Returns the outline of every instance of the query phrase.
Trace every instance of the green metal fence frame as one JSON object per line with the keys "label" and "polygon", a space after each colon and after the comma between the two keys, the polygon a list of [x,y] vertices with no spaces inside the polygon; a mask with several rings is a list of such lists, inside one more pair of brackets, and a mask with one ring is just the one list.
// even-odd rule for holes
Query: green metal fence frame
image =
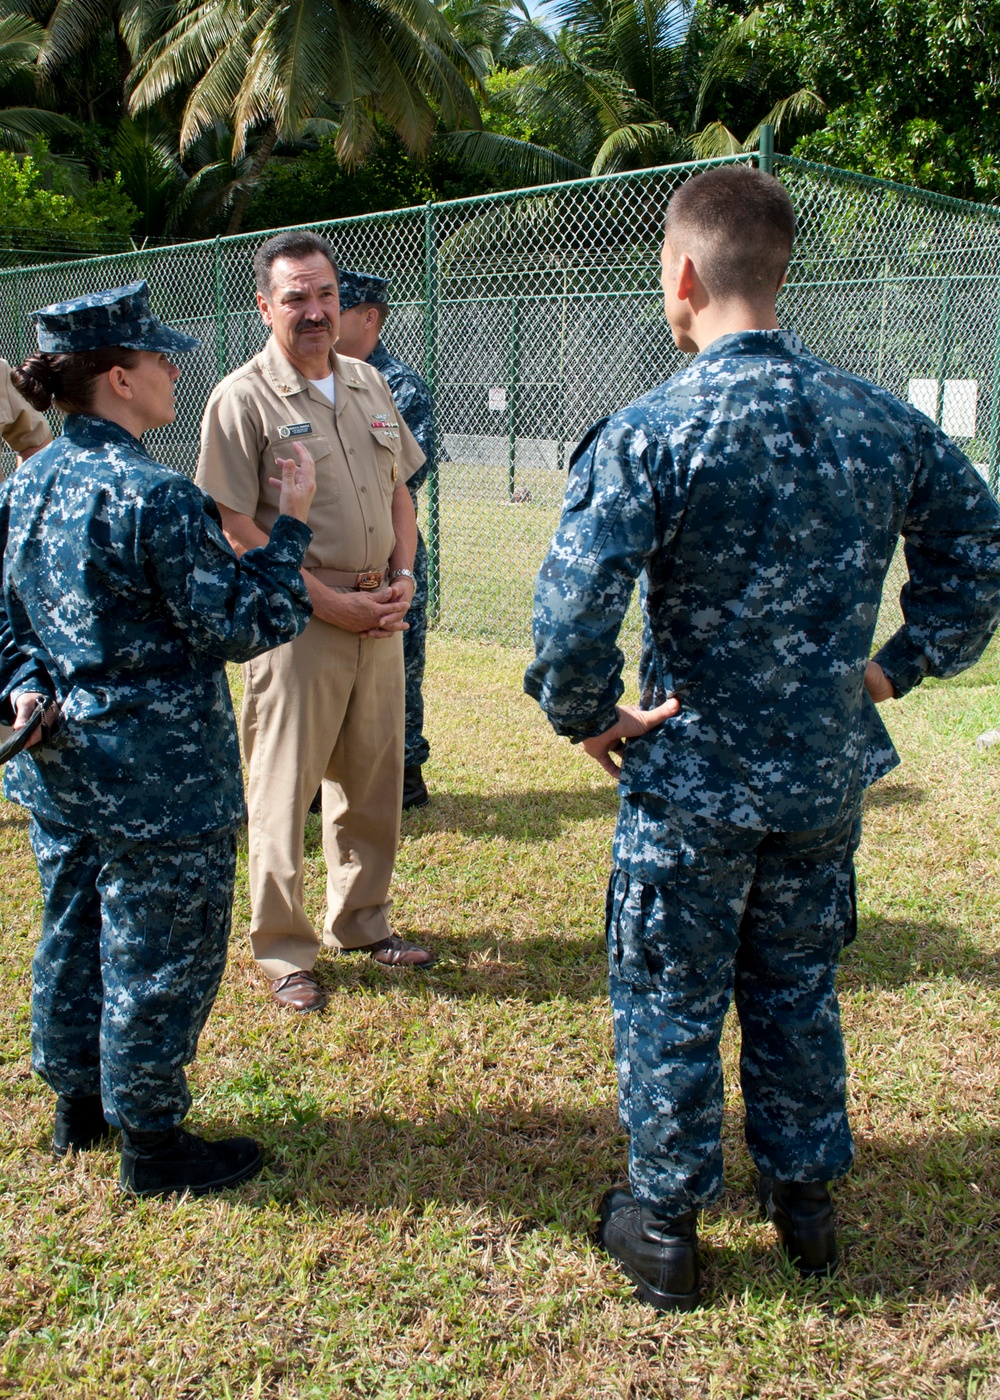
{"label": "green metal fence frame", "polygon": [[[433,395],[439,386],[440,321],[442,304],[440,250],[448,224],[468,208],[488,211],[567,194],[685,176],[719,165],[757,163],[766,171],[869,191],[877,200],[886,196],[968,219],[972,227],[1000,231],[1000,210],[774,153],[772,130],[764,126],[758,152],[563,182],[299,226],[321,230],[335,240],[339,231],[376,227],[390,232],[394,224],[421,224],[423,266],[414,274],[421,296],[406,303],[422,312],[424,374]],[[152,276],[180,254],[203,254],[214,262],[213,305],[206,319],[214,318],[216,376],[222,377],[231,370],[229,336],[232,316],[247,314],[247,308],[230,306],[223,272],[226,255],[245,247],[248,254],[268,233],[256,231],[231,237],[0,271],[0,294],[6,289],[11,300],[19,356],[23,358],[32,349],[24,288],[26,280],[50,272],[68,273],[100,264],[100,284]],[[522,325],[535,294],[529,289],[510,298],[506,377],[507,494],[514,501],[519,421],[523,396],[518,372]],[[978,274],[997,291],[997,309],[993,331],[989,419],[986,433],[989,484],[996,491],[1000,475],[1000,260],[986,273]],[[427,482],[427,539],[429,563],[429,615],[436,623],[442,610],[440,473],[432,471]],[[952,337],[951,309],[956,281],[968,280],[966,274],[933,274],[922,280],[942,283],[938,320],[937,391],[939,420],[950,361]],[[888,255],[880,275],[882,306],[878,354],[880,374],[886,335],[886,300],[889,288],[922,281],[919,276],[891,277]],[[570,289],[570,267],[563,268],[563,317],[571,300],[627,295],[616,291]],[[557,464],[561,464],[568,435],[563,408],[557,410]],[[849,279],[808,282],[811,288],[852,286]],[[562,359],[554,392],[565,403]]]}

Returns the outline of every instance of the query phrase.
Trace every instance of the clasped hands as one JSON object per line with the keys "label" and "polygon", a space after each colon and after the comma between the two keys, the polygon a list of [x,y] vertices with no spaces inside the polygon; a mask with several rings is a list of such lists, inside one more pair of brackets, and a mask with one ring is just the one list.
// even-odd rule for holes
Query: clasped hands
{"label": "clasped hands", "polygon": [[413,597],[414,585],[413,580],[403,577],[374,591],[339,592],[318,584],[313,595],[314,617],[362,637],[384,638],[408,629],[405,617]]}

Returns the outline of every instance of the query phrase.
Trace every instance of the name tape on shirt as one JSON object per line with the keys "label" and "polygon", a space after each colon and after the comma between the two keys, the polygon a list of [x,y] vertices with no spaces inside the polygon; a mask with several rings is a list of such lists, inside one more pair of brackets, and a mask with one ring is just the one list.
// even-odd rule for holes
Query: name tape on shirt
{"label": "name tape on shirt", "polygon": [[279,439],[285,439],[307,435],[313,432],[312,423],[304,422],[289,425],[281,426],[278,431]]}

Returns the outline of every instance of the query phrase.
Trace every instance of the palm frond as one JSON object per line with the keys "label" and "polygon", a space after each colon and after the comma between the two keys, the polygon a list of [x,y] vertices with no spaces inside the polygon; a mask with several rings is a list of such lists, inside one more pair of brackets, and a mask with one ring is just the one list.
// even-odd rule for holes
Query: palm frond
{"label": "palm frond", "polygon": [[742,143],[722,122],[716,121],[711,123],[690,138],[692,153],[697,160],[711,159],[740,153],[744,149]]}
{"label": "palm frond", "polygon": [[248,56],[242,37],[226,46],[208,68],[192,90],[185,105],[180,133],[180,149],[186,152],[203,131],[219,122],[230,123],[237,103],[241,85],[245,78]]}
{"label": "palm frond", "polygon": [[378,131],[371,102],[363,98],[345,109],[335,143],[335,151],[342,164],[348,168],[358,163],[374,146],[377,141]]}
{"label": "palm frond", "polygon": [[129,109],[133,115],[154,104],[175,88],[195,85],[213,62],[231,46],[241,44],[246,55],[258,27],[254,23],[255,16],[246,0],[200,0],[179,7],[180,17],[161,37],[152,43],[144,56],[136,65]]}
{"label": "palm frond", "polygon": [[25,152],[29,150],[33,141],[40,136],[48,137],[76,133],[80,130],[78,123],[60,114],[37,108],[20,107],[0,110],[0,148],[17,152]]}
{"label": "palm frond", "polygon": [[[379,58],[377,63],[378,83],[376,90],[379,110],[396,132],[409,152],[422,155],[428,148],[436,126],[435,114],[421,89],[426,90],[426,84],[412,81],[418,60],[413,44],[406,41],[413,33],[400,27],[391,29],[378,47]],[[358,156],[348,157],[348,164],[357,163]]]}
{"label": "palm frond", "polygon": [[506,181],[512,181],[519,186],[537,185],[584,177],[588,172],[586,168],[555,152],[529,142],[487,131],[464,131],[438,135],[434,147],[445,152],[460,165],[470,170],[485,170],[495,172]]}
{"label": "palm frond", "polygon": [[175,6],[163,0],[127,0],[118,4],[118,27],[134,64],[146,51],[151,40],[158,36],[171,21]]}
{"label": "palm frond", "polygon": [[716,44],[702,74],[693,120],[696,127],[701,122],[706,102],[716,86],[725,81],[738,82],[744,79],[750,66],[757,59],[753,47],[765,21],[764,11],[757,7],[747,15],[736,20]]}
{"label": "palm frond", "polygon": [[94,40],[104,26],[111,22],[107,0],[58,0],[46,27],[45,36],[39,53],[38,64],[43,73],[50,75],[63,66]]}
{"label": "palm frond", "polygon": [[[6,88],[12,83],[29,75],[29,86],[21,85],[23,95],[27,97],[33,86],[34,66],[46,32],[28,16],[14,13],[0,16],[0,84]],[[14,94],[8,93],[8,100]]]}
{"label": "palm frond", "polygon": [[803,88],[778,101],[771,110],[749,134],[743,144],[742,150],[751,151],[759,148],[760,128],[767,123],[773,127],[776,136],[780,136],[792,124],[806,117],[820,117],[826,114],[828,107],[824,100],[811,89]]}
{"label": "palm frond", "polygon": [[667,121],[656,120],[648,122],[628,124],[618,128],[607,137],[594,160],[590,173],[595,176],[644,164],[652,164],[659,157],[665,159],[664,151],[677,144],[679,138],[674,128]]}

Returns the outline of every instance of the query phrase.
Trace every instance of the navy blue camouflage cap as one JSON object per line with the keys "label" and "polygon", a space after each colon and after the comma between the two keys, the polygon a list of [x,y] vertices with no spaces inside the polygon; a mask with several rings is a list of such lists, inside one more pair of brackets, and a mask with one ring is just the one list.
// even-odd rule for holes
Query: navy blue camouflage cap
{"label": "navy blue camouflage cap", "polygon": [[192,351],[201,344],[198,339],[168,327],[151,311],[148,284],[143,280],[120,287],[96,292],[42,308],[31,313],[36,323],[39,350],[45,353],[73,353],[114,346],[126,348],[174,353]]}
{"label": "navy blue camouflage cap", "polygon": [[361,304],[388,305],[388,285],[386,279],[375,274],[341,269],[339,275],[339,292],[340,308],[343,312]]}

